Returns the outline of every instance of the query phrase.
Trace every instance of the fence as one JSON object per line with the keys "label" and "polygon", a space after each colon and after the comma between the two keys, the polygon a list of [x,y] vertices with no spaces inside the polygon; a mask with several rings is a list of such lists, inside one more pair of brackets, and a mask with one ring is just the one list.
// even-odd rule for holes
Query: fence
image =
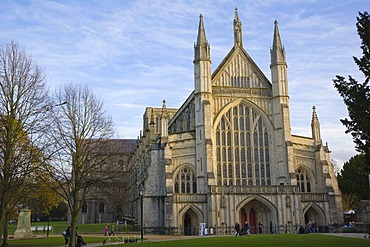
{"label": "fence", "polygon": [[[182,227],[168,227],[144,227],[144,234],[150,234],[171,235],[199,235],[199,227],[190,227],[186,228]],[[233,226],[225,226],[219,227],[213,226],[215,227],[206,227],[203,235],[235,235],[235,230]],[[282,225],[278,225],[274,224],[272,229],[274,234],[277,233],[297,233],[300,225],[294,225],[288,224]],[[330,225],[323,226],[316,226],[316,232],[325,233],[331,232],[335,232],[334,226]],[[258,227],[250,226],[250,234],[258,234]],[[264,226],[262,232],[263,234],[270,233],[269,226]]]}

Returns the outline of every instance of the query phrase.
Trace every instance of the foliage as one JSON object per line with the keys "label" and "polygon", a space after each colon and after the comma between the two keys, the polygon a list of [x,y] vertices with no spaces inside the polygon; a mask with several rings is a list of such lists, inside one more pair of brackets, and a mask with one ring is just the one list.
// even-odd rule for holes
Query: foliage
{"label": "foliage", "polygon": [[[361,199],[366,200],[370,199],[370,195],[368,175],[365,157],[362,153],[351,158],[349,161],[344,163],[343,167],[337,177],[338,181],[338,185],[343,194],[351,195],[352,194],[357,195]],[[353,209],[352,207],[348,209]]]}
{"label": "foliage", "polygon": [[360,46],[362,50],[363,56],[360,58],[354,57],[354,60],[360,71],[364,74],[365,78],[363,83],[359,82],[350,75],[347,82],[343,76],[337,75],[333,81],[335,87],[339,93],[347,107],[349,118],[341,119],[342,124],[347,128],[346,133],[351,133],[356,146],[356,150],[362,153],[364,153],[367,161],[367,171],[370,172],[370,95],[370,89],[369,85],[370,75],[370,17],[366,11],[362,13],[360,11],[356,26],[358,34],[362,41]]}
{"label": "foliage", "polygon": [[[49,215],[52,209],[58,207],[62,200],[62,199],[55,191],[51,189],[50,183],[56,183],[50,179],[43,179],[39,179],[33,184],[29,185],[29,192],[25,198],[24,204],[25,204],[34,212],[38,211],[40,213],[47,215]],[[51,187],[55,187],[55,185]]]}
{"label": "foliage", "polygon": [[50,215],[54,220],[66,220],[67,218],[68,207],[66,203],[63,201],[55,208],[51,210]]}
{"label": "foliage", "polygon": [[346,211],[353,210],[357,205],[361,199],[358,195],[352,193],[350,194],[342,194],[342,196],[343,210]]}
{"label": "foliage", "polygon": [[50,105],[43,75],[41,70],[37,65],[17,43],[11,42],[12,43],[0,45],[0,175],[0,225],[2,236],[4,240],[1,246],[7,246],[7,239],[8,235],[7,226],[10,213],[15,209],[18,204],[22,203],[24,197],[28,193],[29,185],[34,182],[33,174],[37,174],[37,170],[45,160],[45,156],[40,154],[48,144],[45,140],[44,135],[47,130],[48,117],[47,109]]}
{"label": "foliage", "polygon": [[105,162],[101,154],[107,152],[106,144],[112,134],[112,123],[111,119],[106,117],[102,102],[87,87],[83,87],[79,85],[67,84],[62,87],[56,94],[56,98],[57,102],[68,102],[53,110],[53,124],[50,133],[50,138],[55,144],[49,152],[54,154],[52,161],[52,166],[49,167],[49,173],[58,184],[56,191],[66,200],[71,216],[71,235],[70,246],[74,246],[75,240],[75,231],[79,214],[83,203],[92,188],[99,185],[99,183],[108,179],[107,174],[100,172],[101,166]]}

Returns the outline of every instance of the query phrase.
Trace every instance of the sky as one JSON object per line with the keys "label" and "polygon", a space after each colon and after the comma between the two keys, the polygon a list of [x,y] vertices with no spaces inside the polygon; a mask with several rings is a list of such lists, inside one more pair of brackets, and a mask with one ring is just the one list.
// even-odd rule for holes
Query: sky
{"label": "sky", "polygon": [[369,2],[365,0],[207,0],[198,1],[172,0],[121,0],[88,0],[84,1],[72,0],[60,1],[38,0],[0,0],[0,45],[14,41],[21,45],[44,71],[51,93],[65,83],[77,83],[86,85],[98,96],[102,99],[108,116],[113,119],[117,138],[136,139],[142,128],[142,117],[146,107],[161,107],[164,98],[168,108],[179,108],[194,89],[193,68],[194,49],[199,23],[199,14],[203,15],[206,35],[211,47],[212,70],[213,72],[233,46],[233,21],[236,6],[242,23],[244,48],[263,72],[270,79],[270,49],[272,43],[274,20],[278,21],[281,38],[287,55],[292,134],[311,137],[311,127],[312,107],[316,105],[316,111],[320,122],[322,141],[328,143],[332,160],[340,167],[353,156],[357,154],[350,134],[345,134],[345,128],[339,121],[348,116],[347,109],[332,82],[336,75],[352,76],[360,81],[364,79],[353,60],[353,56],[361,57],[360,41],[355,25],[358,12],[369,11]]}

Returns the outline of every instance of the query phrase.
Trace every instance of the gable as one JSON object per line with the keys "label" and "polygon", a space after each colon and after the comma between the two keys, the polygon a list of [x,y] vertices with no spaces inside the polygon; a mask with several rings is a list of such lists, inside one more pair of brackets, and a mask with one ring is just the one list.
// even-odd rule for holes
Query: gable
{"label": "gable", "polygon": [[212,86],[219,87],[229,87],[252,88],[262,88],[271,89],[271,84],[269,81],[252,59],[244,49],[240,47],[233,47],[226,57],[224,59],[213,73],[212,76]]}

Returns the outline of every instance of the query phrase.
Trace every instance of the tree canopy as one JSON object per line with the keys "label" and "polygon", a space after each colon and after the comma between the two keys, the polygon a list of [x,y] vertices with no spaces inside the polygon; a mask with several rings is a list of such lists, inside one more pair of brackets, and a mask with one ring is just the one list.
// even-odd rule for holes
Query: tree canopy
{"label": "tree canopy", "polygon": [[338,181],[338,185],[343,194],[353,194],[357,195],[361,199],[366,200],[370,200],[370,195],[368,175],[365,158],[364,154],[360,154],[353,157],[347,162],[345,162],[343,167],[337,177]]}
{"label": "tree canopy", "polygon": [[34,182],[32,175],[36,173],[40,166],[45,160],[42,153],[46,144],[44,137],[47,127],[47,109],[49,105],[46,83],[42,72],[33,59],[15,42],[11,42],[0,46],[0,217],[0,224],[1,232],[3,237],[2,246],[8,246],[8,230],[7,225],[9,214],[13,212],[16,205],[21,203],[27,190],[29,184]]}
{"label": "tree canopy", "polygon": [[101,166],[104,162],[102,154],[107,154],[107,140],[113,135],[113,127],[111,118],[105,116],[105,112],[102,101],[97,97],[93,93],[88,87],[70,83],[63,86],[56,94],[56,98],[57,102],[68,102],[52,110],[53,122],[50,129],[50,138],[54,142],[53,150],[48,152],[55,154],[51,162],[49,173],[57,184],[59,189],[57,192],[64,198],[67,203],[71,217],[71,238],[68,246],[75,246],[76,236],[75,231],[79,214],[83,203],[91,188],[108,179],[105,173],[101,173]]}
{"label": "tree canopy", "polygon": [[349,76],[347,81],[344,76],[337,75],[333,82],[335,87],[339,93],[347,107],[349,118],[345,118],[340,120],[345,127],[347,128],[346,133],[351,133],[356,146],[356,150],[364,154],[367,162],[367,173],[370,173],[370,95],[370,86],[369,88],[370,73],[370,17],[367,11],[363,12],[364,13],[359,12],[356,25],[358,34],[361,40],[362,58],[353,57],[353,58],[359,69],[365,76],[364,82],[359,82],[351,76]]}

